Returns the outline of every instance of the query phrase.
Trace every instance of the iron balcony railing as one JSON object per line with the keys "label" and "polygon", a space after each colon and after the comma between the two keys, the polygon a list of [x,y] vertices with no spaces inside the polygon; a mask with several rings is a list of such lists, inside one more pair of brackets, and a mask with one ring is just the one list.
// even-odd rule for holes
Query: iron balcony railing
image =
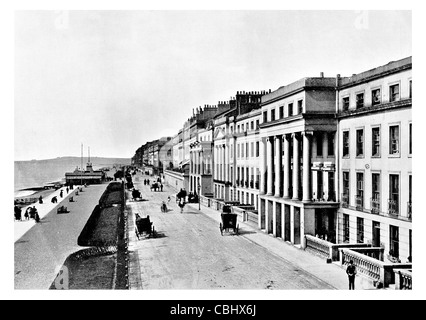
{"label": "iron balcony railing", "polygon": [[393,199],[388,199],[388,213],[389,215],[398,216],[399,214],[398,205],[398,201]]}
{"label": "iron balcony railing", "polygon": [[363,196],[359,195],[358,194],[355,198],[356,206],[356,210],[361,211],[363,211],[364,205],[364,203]]}
{"label": "iron balcony railing", "polygon": [[372,198],[370,199],[371,205],[371,213],[374,214],[379,214],[380,212],[380,199],[378,198]]}
{"label": "iron balcony railing", "polygon": [[410,219],[412,219],[412,202],[407,202],[407,217]]}
{"label": "iron balcony railing", "polygon": [[342,207],[347,208],[348,208],[349,204],[349,195],[345,193],[344,192],[341,196],[341,203]]}

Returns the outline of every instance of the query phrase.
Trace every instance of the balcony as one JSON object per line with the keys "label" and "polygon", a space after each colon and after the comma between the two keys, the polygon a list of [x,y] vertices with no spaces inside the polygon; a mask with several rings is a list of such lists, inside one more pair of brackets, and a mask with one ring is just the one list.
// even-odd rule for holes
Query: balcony
{"label": "balcony", "polygon": [[412,202],[407,202],[407,215],[408,219],[410,219],[411,221],[412,217]]}
{"label": "balcony", "polygon": [[349,195],[344,193],[341,196],[341,203],[342,207],[347,208],[348,208],[349,204]]}
{"label": "balcony", "polygon": [[328,195],[327,201],[330,202],[336,202],[336,195],[334,191],[330,191],[329,190]]}
{"label": "balcony", "polygon": [[370,199],[371,205],[371,213],[374,214],[380,214],[380,199],[376,198],[372,198]]}
{"label": "balcony", "polygon": [[399,215],[398,204],[398,200],[388,199],[388,214],[392,216],[397,216]]}
{"label": "balcony", "polygon": [[364,207],[363,200],[363,196],[361,195],[357,195],[355,198],[356,206],[356,210],[359,211],[363,211]]}

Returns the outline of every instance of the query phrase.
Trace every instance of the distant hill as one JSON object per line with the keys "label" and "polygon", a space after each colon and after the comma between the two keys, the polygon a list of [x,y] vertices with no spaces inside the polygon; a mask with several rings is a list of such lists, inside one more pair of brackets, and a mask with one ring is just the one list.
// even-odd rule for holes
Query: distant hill
{"label": "distant hill", "polygon": [[[14,166],[15,190],[31,187],[41,186],[47,183],[64,179],[66,172],[73,172],[77,167],[81,167],[81,157],[74,157],[68,156],[66,157],[60,157],[52,159],[21,161],[15,161]],[[105,167],[111,167],[115,165],[131,165],[131,158],[117,158],[95,157],[91,157],[91,162],[95,170]],[[85,170],[88,161],[87,157],[83,157],[83,167]]]}
{"label": "distant hill", "polygon": [[[28,163],[28,162],[32,163],[36,162],[41,163],[45,163],[47,162],[52,163],[75,164],[75,166],[81,166],[81,158],[72,156],[66,156],[64,157],[59,157],[51,159],[34,160],[20,161],[15,161],[15,163]],[[94,166],[110,166],[115,164],[130,165],[131,163],[131,158],[118,158],[96,157],[91,157],[91,161]],[[85,167],[87,163],[88,159],[87,157],[83,157],[83,166]]]}

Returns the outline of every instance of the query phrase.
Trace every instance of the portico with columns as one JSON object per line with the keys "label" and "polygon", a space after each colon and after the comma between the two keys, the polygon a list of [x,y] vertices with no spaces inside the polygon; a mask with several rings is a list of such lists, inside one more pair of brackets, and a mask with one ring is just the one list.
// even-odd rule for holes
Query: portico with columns
{"label": "portico with columns", "polygon": [[[318,199],[318,180],[322,183],[335,183],[333,179],[317,179],[319,173],[323,176],[334,170],[334,158],[335,152],[327,152],[317,155],[316,150],[319,144],[335,147],[332,143],[322,141],[318,142],[315,138],[319,136],[335,137],[337,126],[334,116],[335,98],[332,87],[332,82],[327,78],[320,78],[312,88],[307,84],[309,77],[289,86],[281,88],[262,99],[263,122],[260,126],[260,168],[261,186],[260,184],[258,227],[267,233],[296,245],[304,246],[305,234],[316,235],[319,229],[325,225],[333,230],[326,230],[335,235],[337,226],[337,210],[340,204],[330,199]],[[317,105],[315,98],[321,95],[321,106]],[[321,171],[313,164],[321,164]],[[336,189],[321,186],[321,189]],[[327,173],[323,174],[323,168],[327,168]],[[317,90],[311,91],[318,84]],[[288,111],[292,106],[295,110]],[[297,104],[298,108],[293,107]]]}

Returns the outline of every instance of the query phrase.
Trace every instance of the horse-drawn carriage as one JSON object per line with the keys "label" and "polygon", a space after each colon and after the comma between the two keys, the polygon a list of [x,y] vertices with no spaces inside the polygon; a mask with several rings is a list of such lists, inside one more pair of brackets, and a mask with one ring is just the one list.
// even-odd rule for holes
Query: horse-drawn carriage
{"label": "horse-drawn carriage", "polygon": [[137,189],[133,189],[132,192],[132,200],[135,201],[142,200],[142,197],[140,191]]}
{"label": "horse-drawn carriage", "polygon": [[160,186],[158,182],[153,182],[155,183],[152,183],[150,187],[151,191],[158,191],[160,188]]}
{"label": "horse-drawn carriage", "polygon": [[238,215],[233,213],[231,213],[231,207],[226,205],[223,208],[223,213],[221,214],[221,218],[222,222],[220,224],[220,230],[222,237],[224,231],[229,232],[231,228],[233,232],[233,233],[238,235],[239,229],[239,224],[237,223],[237,219]]}
{"label": "horse-drawn carriage", "polygon": [[144,218],[140,217],[136,212],[136,225],[135,232],[138,239],[138,240],[143,236],[150,237],[154,237],[156,236],[156,232],[154,228],[153,224],[150,220],[149,214],[146,218]]}

